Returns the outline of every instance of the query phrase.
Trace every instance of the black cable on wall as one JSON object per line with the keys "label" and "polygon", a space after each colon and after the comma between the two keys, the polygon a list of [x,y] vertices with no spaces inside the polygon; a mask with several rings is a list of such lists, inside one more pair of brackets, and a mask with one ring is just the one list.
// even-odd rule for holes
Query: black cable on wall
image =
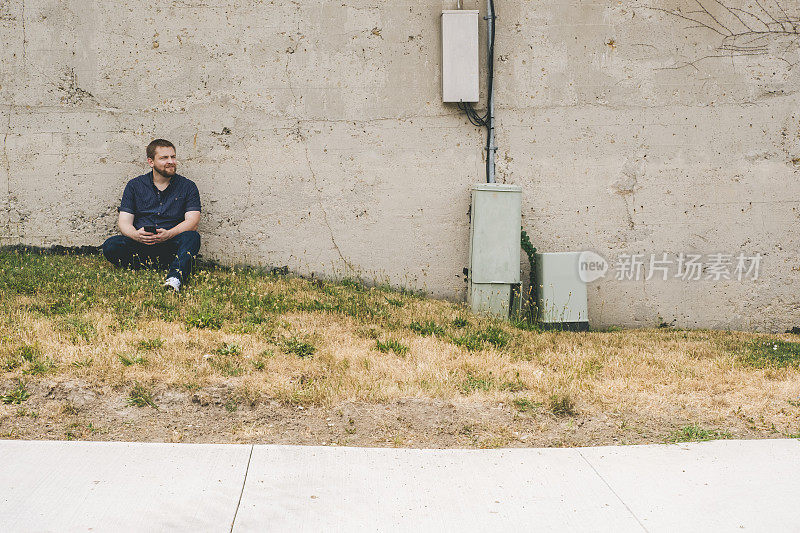
{"label": "black cable on wall", "polygon": [[495,12],[493,0],[489,0],[489,12],[487,15],[491,28],[491,35],[487,57],[487,108],[485,114],[481,115],[475,110],[472,102],[458,102],[458,108],[466,113],[470,122],[475,126],[487,128],[486,155],[486,181],[489,182],[490,170],[490,160],[489,153],[492,148],[491,145],[493,116],[492,115],[490,103],[493,96],[493,79],[494,53],[495,29]]}

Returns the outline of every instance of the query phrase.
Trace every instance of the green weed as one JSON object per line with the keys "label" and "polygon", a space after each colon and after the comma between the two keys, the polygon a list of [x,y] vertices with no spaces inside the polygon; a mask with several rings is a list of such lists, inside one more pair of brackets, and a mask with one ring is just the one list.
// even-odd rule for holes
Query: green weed
{"label": "green weed", "polygon": [[505,331],[498,327],[492,326],[478,331],[468,331],[464,334],[460,336],[455,336],[451,339],[453,343],[470,351],[477,351],[485,348],[488,346],[493,346],[497,348],[503,348],[508,344],[510,336]]}
{"label": "green weed", "polygon": [[218,311],[205,309],[206,310],[194,310],[188,313],[186,317],[185,322],[188,328],[206,329],[217,330],[221,328],[223,321]]}
{"label": "green weed", "polygon": [[208,359],[211,366],[225,376],[230,377],[237,377],[242,375],[244,371],[239,360],[229,357],[215,357]]}
{"label": "green weed", "polygon": [[12,355],[13,357],[21,359],[22,361],[31,362],[37,359],[40,354],[40,350],[36,346],[26,345],[22,345],[15,350]]}
{"label": "green weed", "polygon": [[575,416],[578,414],[573,401],[568,394],[552,394],[548,400],[548,408],[551,413],[557,417],[570,417]]}
{"label": "green weed", "polygon": [[57,325],[57,329],[70,334],[73,342],[79,342],[81,341],[88,342],[92,340],[96,337],[97,333],[95,326],[89,321],[83,318],[75,316],[70,316],[65,318]]}
{"label": "green weed", "polygon": [[231,344],[225,343],[215,350],[215,354],[222,356],[232,356],[241,355],[241,348],[235,344]]}
{"label": "green weed", "polygon": [[414,320],[408,326],[410,330],[420,335],[427,336],[435,335],[439,336],[443,336],[445,332],[444,328],[432,321],[421,322]]}
{"label": "green weed", "polygon": [[31,375],[39,375],[44,374],[56,367],[55,363],[49,358],[41,359],[37,358],[29,363],[23,372],[23,373]]}
{"label": "green weed", "polygon": [[462,317],[457,317],[450,322],[453,327],[458,329],[466,327],[468,324],[468,320]]}
{"label": "green weed", "polygon": [[148,339],[139,341],[137,345],[137,349],[141,351],[152,351],[157,350],[163,346],[164,341],[160,338],[156,338],[154,339]]}
{"label": "green weed", "polygon": [[123,365],[123,366],[140,365],[146,365],[147,361],[144,357],[136,355],[136,356],[128,354],[119,354],[118,358]]}
{"label": "green weed", "polygon": [[390,296],[384,296],[384,298],[388,304],[394,307],[403,307],[405,306],[405,302],[401,300],[389,297]]}
{"label": "green weed", "polygon": [[131,406],[142,407],[146,407],[148,406],[157,409],[157,406],[153,398],[150,390],[140,383],[136,383],[132,389],[128,398],[127,399],[127,404]]}
{"label": "green weed", "polygon": [[480,376],[476,375],[471,372],[468,372],[465,378],[460,385],[460,389],[463,394],[468,394],[476,390],[489,391],[496,384],[491,371],[488,376]]}
{"label": "green weed", "polygon": [[781,368],[785,367],[800,368],[800,342],[790,342],[777,339],[773,340],[761,340],[751,342],[747,347],[745,353],[741,356],[741,360],[745,365],[757,368]]}
{"label": "green weed", "polygon": [[0,363],[0,370],[6,372],[10,372],[22,366],[22,361],[14,357],[6,356]]}
{"label": "green weed", "polygon": [[270,359],[275,357],[274,351],[267,349],[261,352],[253,362],[253,367],[258,371],[263,371],[266,367],[266,359]]}
{"label": "green weed", "polygon": [[705,429],[696,424],[692,424],[684,427],[677,430],[667,437],[666,442],[672,443],[685,442],[695,442],[724,439],[729,439],[733,437],[727,432]]}
{"label": "green weed", "polygon": [[282,340],[280,344],[282,349],[285,353],[295,355],[298,357],[303,358],[312,356],[316,351],[316,347],[309,342],[301,341],[294,338],[287,338]]}
{"label": "green weed", "polygon": [[521,412],[524,412],[537,409],[542,406],[542,402],[537,402],[532,400],[528,398],[515,398],[512,402],[515,408]]}
{"label": "green weed", "polygon": [[380,351],[384,353],[393,352],[400,356],[405,356],[409,349],[409,348],[398,341],[394,339],[388,339],[387,341],[383,342],[376,338],[376,348]]}
{"label": "green weed", "polygon": [[29,398],[31,394],[27,391],[25,382],[19,380],[15,388],[9,391],[4,394],[0,395],[0,402],[4,404],[20,404]]}

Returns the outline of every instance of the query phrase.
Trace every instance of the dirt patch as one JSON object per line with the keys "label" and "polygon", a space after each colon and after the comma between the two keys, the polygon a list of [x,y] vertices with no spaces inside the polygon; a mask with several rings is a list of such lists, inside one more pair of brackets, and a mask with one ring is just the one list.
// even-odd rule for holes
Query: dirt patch
{"label": "dirt patch", "polygon": [[[331,407],[291,405],[270,400],[252,401],[238,397],[233,387],[218,386],[192,391],[165,388],[152,393],[157,408],[131,406],[126,390],[92,386],[79,380],[58,382],[44,380],[26,385],[31,397],[18,405],[0,405],[0,437],[21,439],[169,442],[329,445],[372,447],[461,448],[588,446],[666,442],[672,434],[693,421],[679,416],[661,419],[644,418],[633,413],[592,414],[582,413],[560,417],[533,407],[522,412],[516,406],[469,401],[457,402],[411,398],[378,404],[345,402]],[[719,435],[729,438],[766,438],[783,436],[768,428],[759,428],[733,416]],[[0,387],[9,388],[14,383],[6,381]]]}

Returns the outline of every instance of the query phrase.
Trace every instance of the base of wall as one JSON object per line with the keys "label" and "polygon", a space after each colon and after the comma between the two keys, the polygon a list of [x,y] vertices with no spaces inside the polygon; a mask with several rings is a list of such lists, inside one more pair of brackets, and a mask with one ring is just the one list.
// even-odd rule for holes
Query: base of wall
{"label": "base of wall", "polygon": [[547,330],[572,331],[589,331],[589,321],[579,321],[577,322],[540,322],[539,324],[542,329]]}

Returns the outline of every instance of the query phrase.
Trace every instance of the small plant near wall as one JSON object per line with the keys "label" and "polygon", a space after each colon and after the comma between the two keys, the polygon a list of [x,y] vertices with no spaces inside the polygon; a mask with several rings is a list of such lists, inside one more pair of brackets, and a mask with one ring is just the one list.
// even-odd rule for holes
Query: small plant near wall
{"label": "small plant near wall", "polygon": [[537,323],[538,319],[537,294],[535,280],[535,255],[537,250],[532,244],[528,235],[524,229],[521,229],[521,247],[527,256],[530,268],[528,289],[524,299],[521,319],[529,325],[533,325]]}

